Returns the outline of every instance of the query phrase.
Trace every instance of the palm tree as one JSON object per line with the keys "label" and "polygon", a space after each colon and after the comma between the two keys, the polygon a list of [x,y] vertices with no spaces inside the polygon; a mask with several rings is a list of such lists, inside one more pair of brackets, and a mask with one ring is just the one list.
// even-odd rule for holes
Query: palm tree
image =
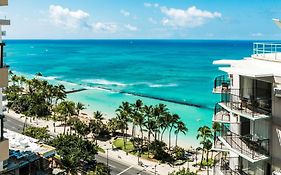
{"label": "palm tree", "polygon": [[136,116],[140,113],[142,113],[143,104],[142,100],[138,99],[135,103],[130,105],[131,109],[130,111],[131,113],[130,118],[131,116],[132,125],[133,123],[132,128],[132,136],[134,139],[135,135],[135,126],[137,125]]}
{"label": "palm tree", "polygon": [[143,138],[144,140],[143,135],[143,127],[145,122],[145,118],[143,114],[141,113],[137,113],[135,117],[136,123],[139,127],[140,128],[141,136],[141,144],[143,147]]}
{"label": "palm tree", "polygon": [[220,132],[221,130],[221,124],[218,122],[214,122],[212,126],[212,127],[214,134],[214,139],[213,139],[214,141],[214,143],[217,138],[217,132]]}
{"label": "palm tree", "polygon": [[148,140],[150,144],[150,137],[153,131],[155,131],[157,129],[157,125],[156,122],[153,117],[153,108],[154,107],[150,106],[145,105],[143,109],[146,120],[145,119],[144,125],[146,128],[148,132]]}
{"label": "palm tree", "polygon": [[203,149],[206,150],[207,157],[206,158],[207,162],[206,160],[207,164],[207,174],[209,174],[209,164],[208,159],[209,161],[208,157],[209,159],[208,155],[209,157],[209,152],[212,148],[212,141],[209,139],[207,139],[203,144]]}
{"label": "palm tree", "polygon": [[179,132],[183,133],[185,136],[187,131],[188,133],[188,129],[185,124],[186,123],[184,123],[181,121],[180,121],[176,123],[175,132],[176,138],[175,142],[175,146],[177,147],[177,143],[178,137]]}
{"label": "palm tree", "polygon": [[76,104],[76,112],[78,116],[80,115],[80,111],[81,111],[85,109],[86,109],[84,104],[83,104],[79,102]]}
{"label": "palm tree", "polygon": [[167,112],[159,118],[159,126],[162,130],[161,137],[161,141],[163,141],[163,136],[166,130],[169,126],[170,122],[170,118],[172,117],[170,113]]}
{"label": "palm tree", "polygon": [[[127,133],[128,127],[128,123],[129,119],[126,113],[124,112],[119,111],[119,112],[116,113],[116,118],[118,122],[118,126],[121,131],[123,136],[124,148],[126,150]],[[125,132],[126,130],[126,134]]]}
{"label": "palm tree", "polygon": [[176,124],[179,122],[177,121],[181,118],[176,114],[173,114],[170,119],[169,126],[170,127],[169,134],[169,151],[171,147],[171,137],[172,129],[174,129]]}
{"label": "palm tree", "polygon": [[204,144],[206,144],[207,140],[208,140],[213,137],[211,129],[207,126],[202,126],[204,127],[200,127],[198,130],[197,139],[201,139],[200,145],[201,143],[202,145],[202,149],[203,147],[201,161],[200,165],[200,169],[202,168],[202,164],[204,156]]}
{"label": "palm tree", "polygon": [[37,77],[35,78],[40,77],[44,75],[40,72],[38,72],[34,75]]}
{"label": "palm tree", "polygon": [[103,113],[99,112],[101,111],[97,111],[93,113],[93,116],[94,120],[100,121],[104,120]]}
{"label": "palm tree", "polygon": [[70,117],[75,114],[75,103],[71,101],[64,101],[60,103],[56,108],[57,108],[56,111],[61,115],[59,116],[63,117],[64,123],[64,129],[63,134],[65,134],[66,129],[66,125],[67,121],[69,118]]}

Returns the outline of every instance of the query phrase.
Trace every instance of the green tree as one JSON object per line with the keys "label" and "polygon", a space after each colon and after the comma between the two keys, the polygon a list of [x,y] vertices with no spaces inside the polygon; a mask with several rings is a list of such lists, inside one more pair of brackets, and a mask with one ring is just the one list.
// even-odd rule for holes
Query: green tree
{"label": "green tree", "polygon": [[202,164],[204,157],[204,148],[206,147],[204,147],[207,141],[208,140],[213,137],[211,129],[207,126],[202,126],[204,127],[200,127],[198,130],[197,139],[200,139],[201,140],[200,143],[202,146],[202,154],[200,166],[200,170],[202,168]]}
{"label": "green tree", "polygon": [[49,144],[56,148],[58,155],[60,156],[61,162],[64,167],[67,174],[77,174],[78,170],[83,168],[86,162],[93,162],[94,159],[95,161],[95,156],[97,153],[97,146],[91,142],[87,140],[84,140],[76,135],[69,134],[71,135],[60,135],[58,136],[54,139],[49,142]]}
{"label": "green tree", "polygon": [[37,127],[29,127],[27,128],[26,128],[24,132],[23,133],[23,134],[28,136],[39,140],[39,141],[43,141],[45,142],[49,140],[50,138],[50,136],[48,128],[46,127],[41,128]]}
{"label": "green tree", "polygon": [[134,104],[129,105],[129,106],[126,111],[131,115],[128,116],[132,119],[130,120],[132,123],[132,136],[134,139],[135,135],[135,127],[137,124],[137,116],[141,113],[142,113],[143,104],[142,100],[138,99]]}
{"label": "green tree", "polygon": [[192,172],[188,169],[183,169],[185,168],[178,170],[179,171],[174,171],[174,172],[167,174],[170,175],[197,175],[197,173]]}
{"label": "green tree", "polygon": [[180,132],[184,134],[185,136],[187,131],[188,133],[188,129],[185,124],[186,123],[184,123],[181,121],[180,121],[176,123],[175,130],[176,140],[175,141],[175,145],[177,148],[178,135]]}
{"label": "green tree", "polygon": [[64,122],[64,129],[63,134],[65,134],[66,130],[67,121],[71,116],[75,115],[75,103],[71,101],[63,101],[57,105],[55,110],[59,115],[59,117],[62,117]]}
{"label": "green tree", "polygon": [[173,129],[175,129],[175,127],[178,122],[180,118],[177,114],[173,114],[170,119],[169,124],[170,129],[169,132],[169,151],[171,148],[171,134]]}

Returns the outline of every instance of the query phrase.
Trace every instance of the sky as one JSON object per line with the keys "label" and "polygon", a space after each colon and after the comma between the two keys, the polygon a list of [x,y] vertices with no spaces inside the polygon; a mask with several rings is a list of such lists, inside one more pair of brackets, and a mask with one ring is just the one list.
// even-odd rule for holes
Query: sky
{"label": "sky", "polygon": [[281,40],[281,30],[272,22],[272,18],[281,18],[281,0],[9,0],[9,7],[0,7],[0,17],[11,19],[11,26],[5,28],[8,39],[132,39],[222,39]]}

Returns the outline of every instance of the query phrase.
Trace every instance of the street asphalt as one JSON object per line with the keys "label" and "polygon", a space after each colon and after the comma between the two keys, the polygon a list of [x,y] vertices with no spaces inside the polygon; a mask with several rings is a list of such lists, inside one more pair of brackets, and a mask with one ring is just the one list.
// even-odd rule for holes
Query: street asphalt
{"label": "street asphalt", "polygon": [[[113,175],[152,175],[152,173],[146,171],[145,168],[142,168],[142,170],[133,166],[128,165],[123,163],[121,160],[119,161],[114,160],[109,158],[108,161],[109,166],[111,171],[110,174]],[[6,122],[5,120],[4,126],[5,128],[15,132],[22,133],[23,129],[23,122],[20,121],[10,117],[8,113],[6,116]],[[102,163],[107,164],[107,158],[102,155],[97,155],[96,158],[97,161]]]}

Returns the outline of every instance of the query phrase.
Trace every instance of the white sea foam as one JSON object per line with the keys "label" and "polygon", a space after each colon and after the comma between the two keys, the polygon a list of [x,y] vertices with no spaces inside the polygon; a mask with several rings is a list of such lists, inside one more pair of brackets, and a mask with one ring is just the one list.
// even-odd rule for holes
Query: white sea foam
{"label": "white sea foam", "polygon": [[57,80],[59,78],[61,77],[55,76],[50,76],[44,77],[46,76],[41,76],[38,78],[48,80]]}
{"label": "white sea foam", "polygon": [[172,83],[168,84],[150,84],[147,86],[155,88],[166,87],[175,87],[179,85]]}
{"label": "white sea foam", "polygon": [[90,80],[83,80],[83,82],[96,84],[99,85],[107,85],[122,86],[126,86],[126,84],[118,82],[105,80],[106,79],[94,79]]}

